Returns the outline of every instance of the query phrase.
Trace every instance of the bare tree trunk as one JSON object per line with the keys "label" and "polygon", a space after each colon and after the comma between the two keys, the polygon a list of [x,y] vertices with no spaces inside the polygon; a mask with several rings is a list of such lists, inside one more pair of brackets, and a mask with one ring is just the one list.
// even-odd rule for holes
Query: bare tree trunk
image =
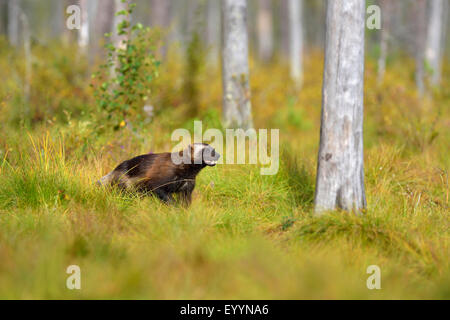
{"label": "bare tree trunk", "polygon": [[79,0],[79,4],[81,11],[81,27],[79,31],[78,38],[78,43],[79,47],[84,54],[88,53],[87,52],[88,47],[89,43],[89,23],[88,4],[88,0]]}
{"label": "bare tree trunk", "polygon": [[289,25],[290,47],[290,73],[291,77],[296,83],[299,88],[302,84],[303,72],[303,37],[302,22],[303,0],[289,0]]}
{"label": "bare tree trunk", "polygon": [[209,0],[207,10],[207,32],[208,56],[208,61],[215,66],[218,62],[219,57],[220,39],[220,27],[221,23],[220,18],[220,0]]}
{"label": "bare tree trunk", "polygon": [[0,0],[0,34],[4,34],[5,35],[7,34],[7,30],[8,28],[6,23],[7,19],[7,12],[8,4],[7,0]]}
{"label": "bare tree trunk", "polygon": [[271,0],[259,0],[258,3],[259,8],[258,9],[258,54],[261,60],[265,62],[269,61],[273,55],[274,42],[273,37],[273,28],[272,5]]}
{"label": "bare tree trunk", "polygon": [[288,60],[290,53],[291,44],[290,41],[290,23],[289,19],[290,15],[289,8],[289,0],[282,0],[280,6],[279,18],[280,20],[281,43],[280,44],[281,54],[284,59]]}
{"label": "bare tree trunk", "polygon": [[101,37],[103,37],[106,33],[110,33],[112,31],[114,16],[114,11],[115,7],[111,0],[98,0],[95,29],[95,33]]}
{"label": "bare tree trunk", "polygon": [[[125,43],[127,40],[127,36],[125,35],[118,35],[118,28],[119,24],[123,22],[126,18],[126,16],[122,15],[115,15],[113,21],[113,35],[112,39],[115,46],[118,47],[124,47]],[[127,2],[124,3],[120,0],[114,0],[115,6],[115,10],[114,10],[116,13],[120,11],[127,10],[128,6]]]}
{"label": "bare tree trunk", "polygon": [[428,30],[426,52],[426,59],[432,70],[431,83],[434,87],[435,86],[439,85],[441,77],[442,42],[443,26],[444,9],[444,5],[443,0],[430,0],[430,16],[428,24]]}
{"label": "bare tree trunk", "polygon": [[20,0],[9,0],[8,3],[8,37],[9,41],[13,46],[17,47],[19,44],[19,30],[20,8]]}
{"label": "bare tree trunk", "polygon": [[222,30],[223,34],[222,62],[223,94],[223,115],[225,127],[240,128],[247,129],[253,127],[251,108],[249,78],[248,51],[247,16],[247,4],[246,0],[222,0],[222,16],[223,26]]}
{"label": "bare tree trunk", "polygon": [[156,26],[164,28],[166,28],[169,26],[170,10],[170,1],[166,0],[151,0],[151,13],[150,22],[151,26]]}
{"label": "bare tree trunk", "polygon": [[366,207],[366,201],[364,185],[363,152],[363,99],[364,63],[365,0],[334,0],[328,2],[327,12],[325,62],[324,70],[320,143],[315,198],[315,208],[316,214],[339,208],[345,210],[358,212]]}
{"label": "bare tree trunk", "polygon": [[415,52],[416,68],[415,77],[417,89],[420,96],[423,96],[425,89],[424,79],[425,69],[425,52],[426,30],[426,0],[418,0],[415,2],[416,6],[415,8],[417,13],[415,22],[416,30],[416,41]]}
{"label": "bare tree trunk", "polygon": [[[29,103],[30,99],[31,84],[32,76],[32,60],[31,51],[29,23],[27,17],[22,11],[20,14],[20,20],[22,24],[23,30],[23,43],[24,47],[25,65],[24,93],[24,98],[27,104]],[[29,108],[27,108],[27,112],[29,112]]]}
{"label": "bare tree trunk", "polygon": [[52,12],[53,16],[52,21],[52,27],[51,34],[52,38],[56,39],[56,38],[60,37],[64,29],[65,25],[64,26],[65,20],[65,10],[64,1],[57,1],[55,5],[52,8]]}
{"label": "bare tree trunk", "polygon": [[[167,29],[170,25],[170,21],[171,1],[165,0],[151,0],[151,6],[150,25],[154,27],[158,27],[163,29]],[[161,53],[162,57],[165,57],[167,53],[167,45],[164,45],[161,49]]]}
{"label": "bare tree trunk", "polygon": [[380,5],[381,3],[381,10],[383,19],[383,23],[381,31],[380,48],[380,56],[378,60],[378,83],[381,83],[383,81],[386,68],[386,61],[388,50],[388,40],[390,36],[392,8],[390,0],[381,0]]}
{"label": "bare tree trunk", "polygon": [[95,23],[94,30],[94,47],[97,55],[101,52],[101,45],[105,40],[104,35],[112,32],[113,21],[114,17],[114,5],[112,5],[111,0],[98,0],[98,4]]}

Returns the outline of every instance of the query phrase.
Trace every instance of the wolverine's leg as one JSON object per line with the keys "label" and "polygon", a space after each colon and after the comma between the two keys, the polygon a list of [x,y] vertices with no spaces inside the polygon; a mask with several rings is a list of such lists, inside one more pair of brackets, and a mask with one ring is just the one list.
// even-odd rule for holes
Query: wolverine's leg
{"label": "wolverine's leg", "polygon": [[162,189],[158,189],[154,190],[155,195],[161,200],[165,203],[168,204],[173,203],[173,198],[171,194],[169,193],[168,193]]}
{"label": "wolverine's leg", "polygon": [[192,190],[186,190],[181,193],[181,199],[183,206],[188,207],[189,207],[192,201]]}

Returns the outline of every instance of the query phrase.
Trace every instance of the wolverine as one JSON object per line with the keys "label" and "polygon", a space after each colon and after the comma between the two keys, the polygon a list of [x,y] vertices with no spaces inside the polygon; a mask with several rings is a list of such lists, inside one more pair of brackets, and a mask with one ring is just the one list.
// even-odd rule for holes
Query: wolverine
{"label": "wolverine", "polygon": [[215,166],[220,156],[211,145],[201,143],[196,143],[179,152],[156,154],[152,153],[138,156],[123,162],[112,171],[98,181],[98,185],[108,185],[117,186],[125,190],[134,190],[147,195],[154,195],[166,204],[174,203],[174,195],[178,194],[182,202],[186,206],[190,206],[192,199],[192,193],[195,187],[195,181],[196,177],[201,170],[207,166]]}

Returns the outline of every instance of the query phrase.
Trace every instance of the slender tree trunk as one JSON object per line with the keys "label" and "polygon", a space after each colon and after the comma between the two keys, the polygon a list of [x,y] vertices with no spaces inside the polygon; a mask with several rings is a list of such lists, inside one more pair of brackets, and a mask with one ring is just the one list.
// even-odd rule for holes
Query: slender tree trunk
{"label": "slender tree trunk", "polygon": [[8,37],[9,41],[13,46],[17,47],[19,44],[19,30],[20,8],[20,0],[9,0],[8,3]]}
{"label": "slender tree trunk", "polygon": [[442,43],[443,24],[444,10],[444,5],[443,0],[430,0],[430,16],[428,24],[428,30],[426,52],[426,59],[428,63],[432,70],[431,83],[434,87],[435,86],[439,85],[441,76]]}
{"label": "slender tree trunk", "polygon": [[94,27],[94,46],[96,55],[102,53],[101,46],[105,40],[104,35],[112,32],[113,21],[114,17],[114,5],[112,5],[111,0],[98,0],[98,4],[95,22]]}
{"label": "slender tree trunk", "polygon": [[78,38],[78,45],[82,52],[85,54],[87,53],[89,42],[89,21],[88,4],[88,0],[79,0],[79,4],[81,11],[81,27],[79,31]]}
{"label": "slender tree trunk", "polygon": [[289,59],[290,55],[290,50],[291,46],[290,39],[290,24],[289,17],[290,19],[289,4],[289,0],[282,0],[280,6],[280,16],[279,14],[280,23],[281,41],[280,46],[282,57],[287,60]]}
{"label": "slender tree trunk", "polygon": [[380,47],[380,56],[378,60],[378,83],[381,83],[383,81],[386,68],[386,60],[388,52],[388,40],[390,36],[391,24],[391,17],[392,11],[391,13],[392,8],[390,0],[381,0],[381,9],[383,21],[381,32]]}
{"label": "slender tree trunk", "polygon": [[218,62],[219,57],[220,39],[220,28],[221,24],[220,9],[220,0],[209,0],[207,10],[207,32],[208,56],[208,61],[215,66]]}
{"label": "slender tree trunk", "polygon": [[303,72],[303,37],[302,22],[303,0],[288,0],[289,18],[289,25],[290,47],[290,73],[291,77],[296,83],[299,88],[302,84]]}
{"label": "slender tree trunk", "polygon": [[151,26],[156,26],[164,28],[166,28],[169,26],[170,10],[170,1],[166,0],[151,0],[151,9],[150,22]]}
{"label": "slender tree trunk", "polygon": [[365,5],[365,0],[334,0],[328,2],[327,12],[325,60],[323,84],[323,93],[320,142],[315,199],[315,208],[316,214],[339,208],[345,210],[359,212],[366,207],[366,201],[364,185],[363,152],[363,103],[364,59]]}
{"label": "slender tree trunk", "polygon": [[[124,47],[127,40],[127,36],[125,35],[118,35],[118,28],[119,24],[123,22],[126,18],[124,15],[115,15],[113,21],[113,34],[112,38],[113,42],[116,47]],[[114,12],[116,13],[120,11],[127,10],[129,5],[125,2],[124,4],[121,0],[114,0],[115,5],[115,9]]]}
{"label": "slender tree trunk", "polygon": [[[171,1],[163,0],[151,0],[150,17],[150,25],[154,27],[158,27],[163,29],[167,29],[170,24]],[[162,57],[165,57],[167,53],[167,45],[164,45],[161,49],[161,53]]]}
{"label": "slender tree trunk", "polygon": [[444,3],[443,16],[444,14],[443,23],[442,42],[443,46],[442,51],[442,57],[444,57],[444,55],[448,48],[448,45],[449,41],[447,41],[448,33],[449,29],[448,20],[450,12],[450,5],[449,1],[445,1]]}
{"label": "slender tree trunk", "polygon": [[258,3],[259,8],[258,9],[258,54],[260,58],[263,62],[267,62],[272,58],[274,45],[273,32],[272,4],[271,0],[259,0]]}
{"label": "slender tree trunk", "polygon": [[57,1],[55,5],[52,7],[53,19],[52,17],[53,22],[52,25],[51,36],[55,39],[61,36],[65,26],[65,10],[64,1]]}
{"label": "slender tree trunk", "polygon": [[[127,35],[118,35],[118,25],[127,19],[127,17],[123,15],[114,15],[113,23],[113,27],[112,42],[116,48],[120,48],[125,49],[127,41]],[[123,3],[121,0],[114,0],[114,12],[116,13],[120,11],[128,10],[128,2]],[[114,65],[110,69],[110,74],[113,78],[116,74],[116,68],[118,68],[119,64],[117,57],[114,57]]]}
{"label": "slender tree trunk", "polygon": [[6,25],[7,19],[7,10],[8,4],[7,0],[0,0],[0,34],[2,34],[6,35],[7,33],[7,23]]}
{"label": "slender tree trunk", "polygon": [[[24,47],[25,65],[24,93],[24,97],[27,104],[30,100],[30,96],[32,76],[32,63],[31,58],[32,60],[31,52],[30,35],[29,24],[28,19],[24,12],[20,12],[20,20],[22,25],[23,31],[23,43]],[[29,108],[27,108],[27,112],[29,112]]]}
{"label": "slender tree trunk", "polygon": [[226,127],[247,129],[253,127],[251,108],[249,78],[248,51],[247,16],[247,4],[246,0],[222,0],[222,16],[223,26],[222,30],[223,34],[222,63],[223,93],[223,115],[225,128]]}
{"label": "slender tree trunk", "polygon": [[425,89],[424,79],[425,71],[425,62],[426,22],[426,0],[415,0],[416,8],[416,23],[415,21],[416,30],[415,34],[416,40],[415,52],[416,68],[415,77],[417,89],[420,96],[423,96]]}

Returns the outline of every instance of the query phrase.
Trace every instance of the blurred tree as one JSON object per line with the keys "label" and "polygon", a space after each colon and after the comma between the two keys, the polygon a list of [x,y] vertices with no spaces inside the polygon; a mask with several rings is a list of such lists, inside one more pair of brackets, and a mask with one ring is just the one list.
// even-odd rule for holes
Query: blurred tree
{"label": "blurred tree", "polygon": [[[150,17],[150,26],[155,27],[166,29],[170,26],[171,10],[171,1],[165,0],[151,0]],[[167,51],[167,46],[163,46],[161,49],[161,55],[165,58]]]}
{"label": "blurred tree", "polygon": [[272,58],[274,49],[273,30],[272,4],[271,0],[259,0],[258,3],[258,53],[259,57],[263,62],[267,62]]}
{"label": "blurred tree", "polygon": [[88,46],[89,44],[89,35],[90,37],[89,28],[89,19],[88,0],[79,0],[78,4],[79,4],[81,11],[81,27],[78,34],[78,43],[79,47],[83,53],[87,53]]}
{"label": "blurred tree", "polygon": [[290,56],[290,73],[291,77],[296,83],[299,88],[302,84],[303,70],[303,35],[302,24],[303,0],[288,0],[289,2],[288,6],[289,12],[289,22]]}
{"label": "blurred tree", "polygon": [[282,0],[280,4],[278,15],[279,14],[278,20],[279,18],[279,32],[280,36],[275,32],[275,38],[280,40],[280,43],[278,44],[281,54],[283,58],[288,58],[290,55],[290,46],[291,48],[290,42],[289,35],[290,37],[289,30],[289,18],[290,14],[289,9],[289,0]]}
{"label": "blurred tree", "polygon": [[115,6],[111,4],[111,0],[98,0],[98,4],[95,22],[94,29],[94,46],[96,54],[102,53],[101,46],[101,42],[104,41],[104,35],[112,32],[113,23],[114,17],[114,10]]}
{"label": "blurred tree", "polygon": [[157,26],[157,27],[166,28],[169,26],[170,20],[170,16],[171,2],[167,0],[151,0],[150,25],[154,27]]}
{"label": "blurred tree", "polygon": [[328,2],[327,13],[324,74],[323,83],[321,127],[315,199],[315,210],[317,215],[327,210],[341,209],[358,212],[366,208],[366,201],[364,185],[363,152],[363,118],[364,62],[365,4],[365,0],[335,0]]}
{"label": "blurred tree", "polygon": [[0,0],[0,34],[5,34],[6,36],[7,30],[7,14],[8,4],[7,0]]}
{"label": "blurred tree", "polygon": [[246,0],[222,0],[222,16],[223,26],[222,30],[223,34],[222,63],[223,99],[223,115],[225,127],[249,129],[253,127],[251,108],[249,78],[248,51],[247,18],[247,4]]}
{"label": "blurred tree", "polygon": [[54,5],[52,5],[51,9],[52,15],[51,36],[55,39],[60,37],[65,27],[65,10],[64,1],[56,1]]}
{"label": "blurred tree", "polygon": [[382,27],[380,33],[381,33],[380,40],[380,55],[378,61],[378,82],[380,83],[383,81],[386,67],[386,61],[388,50],[388,41],[390,36],[391,24],[391,17],[393,9],[391,0],[380,0],[380,3],[382,15]]}
{"label": "blurred tree", "polygon": [[128,1],[122,0],[114,0],[114,12],[116,12],[116,15],[114,16],[113,23],[113,41],[114,45],[116,48],[120,48],[124,46],[127,40],[127,34],[118,34],[119,26],[120,25],[128,22],[125,15],[117,14],[120,12],[127,11],[128,7]]}
{"label": "blurred tree", "polygon": [[206,39],[209,51],[208,52],[208,61],[214,65],[218,63],[219,56],[220,40],[220,28],[221,24],[220,15],[220,0],[208,0],[207,7],[207,30]]}
{"label": "blurred tree", "polygon": [[425,70],[425,62],[426,22],[426,0],[416,0],[414,9],[415,17],[414,21],[415,21],[415,60],[416,66],[415,79],[418,92],[421,97],[424,94],[425,88],[424,80]]}
{"label": "blurred tree", "polygon": [[428,25],[428,30],[426,50],[426,58],[427,62],[431,69],[432,74],[431,79],[431,84],[435,86],[439,85],[441,76],[441,68],[443,33],[444,4],[443,1],[445,0],[430,0],[430,15]]}
{"label": "blurred tree", "polygon": [[10,43],[14,46],[18,46],[19,44],[19,36],[20,4],[20,0],[9,0],[8,3],[8,38]]}

